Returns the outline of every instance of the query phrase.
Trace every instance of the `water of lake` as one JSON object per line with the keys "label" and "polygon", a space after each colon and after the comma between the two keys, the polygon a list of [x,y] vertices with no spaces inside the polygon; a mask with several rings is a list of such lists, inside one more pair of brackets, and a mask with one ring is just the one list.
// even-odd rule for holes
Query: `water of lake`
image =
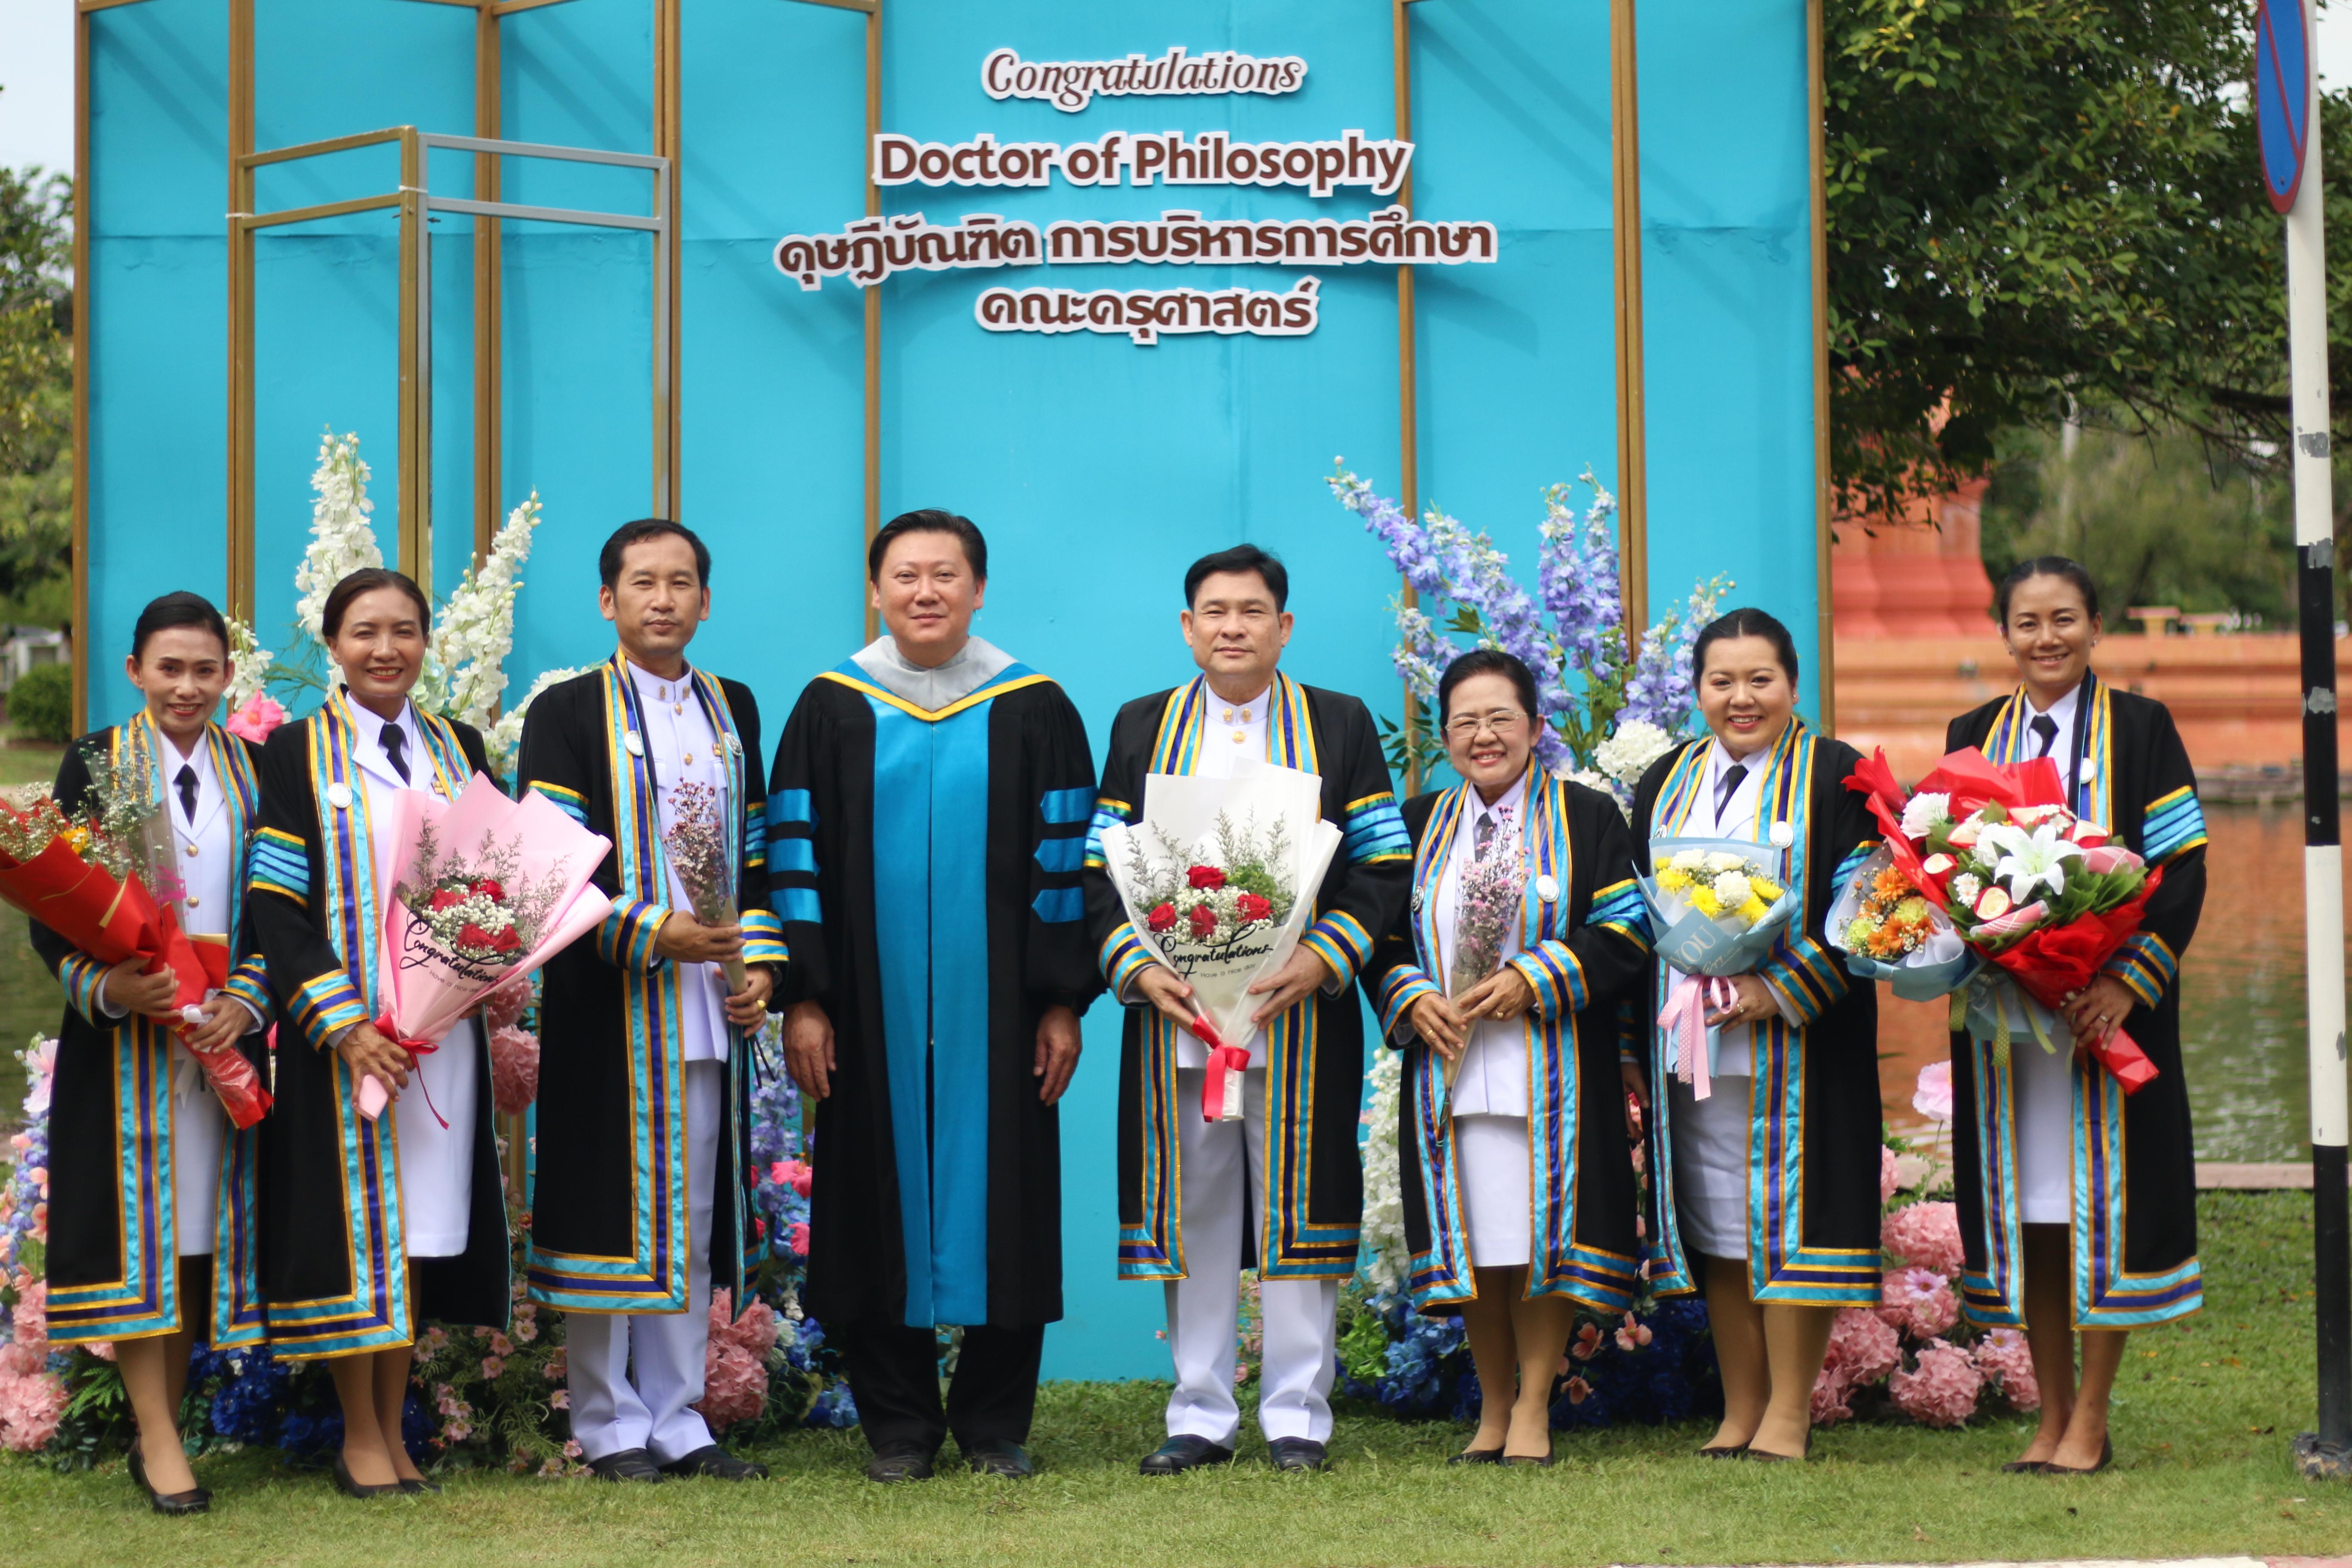
{"label": "water of lake", "polygon": [[[2208,892],[2199,933],[2183,962],[2184,1045],[2199,1158],[2210,1161],[2283,1161],[2307,1158],[2307,1088],[2303,1029],[2304,976],[2301,819],[2292,805],[2277,807],[2209,806]],[[55,1031],[61,1004],[58,988],[26,942],[22,917],[6,914],[0,952],[0,1124],[13,1123],[23,1096],[23,1072],[13,1055],[33,1033]],[[1882,1079],[1890,1123],[1902,1130],[1919,1126],[1909,1102],[1918,1068],[1948,1053],[1943,1005],[1901,1004],[1882,991]]]}

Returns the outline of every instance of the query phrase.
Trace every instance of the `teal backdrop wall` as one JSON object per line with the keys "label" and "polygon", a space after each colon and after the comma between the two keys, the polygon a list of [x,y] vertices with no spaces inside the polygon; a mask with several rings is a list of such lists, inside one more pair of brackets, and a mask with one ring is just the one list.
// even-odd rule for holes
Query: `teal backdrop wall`
{"label": "teal backdrop wall", "polygon": [[[1184,564],[1205,551],[1252,539],[1289,560],[1298,628],[1286,668],[1396,714],[1390,570],[1322,486],[1336,454],[1391,495],[1399,478],[1396,285],[1392,268],[1104,268],[901,274],[884,284],[881,511],[950,506],[988,531],[994,569],[980,631],[1065,682],[1099,745],[1118,702],[1192,674],[1175,626]],[[805,293],[769,260],[781,235],[835,232],[864,212],[865,19],[855,12],[785,0],[689,0],[679,8],[683,516],[714,549],[714,618],[694,648],[698,661],[751,683],[772,738],[803,683],[863,639],[863,305],[843,279]],[[1815,673],[1813,357],[1805,0],[1640,0],[1650,573],[1654,609],[1718,570],[1790,625]],[[1415,216],[1496,223],[1496,265],[1423,268],[1418,280],[1421,491],[1532,565],[1541,487],[1591,468],[1616,485],[1608,16],[1605,0],[1430,0],[1412,7]],[[224,592],[228,38],[223,0],[145,0],[89,16],[89,605],[91,722],[131,710],[118,663],[139,605],[169,588]],[[883,128],[929,140],[1091,140],[1112,129],[1305,140],[1393,129],[1389,0],[886,0]],[[509,222],[502,243],[502,508],[537,489],[545,505],[508,666],[517,693],[540,668],[592,662],[611,647],[594,605],[593,546],[651,497],[652,237]],[[320,431],[357,431],[374,469],[379,537],[396,538],[394,225],[374,212],[261,235],[256,258],[257,624],[267,645],[286,641]],[[470,8],[404,0],[254,0],[255,145],[263,149],[396,124],[473,133],[476,17]],[[636,153],[653,152],[657,14],[651,0],[570,0],[502,19],[499,83],[506,138]],[[1067,1318],[1049,1338],[1049,1376],[1160,1374],[1160,1293],[1112,1279],[1116,1011],[1098,1005],[1064,1115]],[[992,335],[972,321],[974,296],[992,284],[1285,289],[1307,269],[1322,277],[1320,325],[1297,339]],[[1000,46],[1036,61],[1155,56],[1174,45],[1306,58],[1305,88],[1284,97],[1098,98],[1081,113],[982,94],[980,60]],[[472,550],[472,222],[445,214],[434,224],[434,572],[446,593]],[[885,212],[1006,217],[1363,215],[1384,197],[1222,187],[1073,188],[885,190]],[[262,174],[257,200],[276,208],[391,189],[397,157],[381,146]],[[644,212],[644,174],[509,162],[505,200]],[[435,190],[469,195],[471,157],[437,153]]]}

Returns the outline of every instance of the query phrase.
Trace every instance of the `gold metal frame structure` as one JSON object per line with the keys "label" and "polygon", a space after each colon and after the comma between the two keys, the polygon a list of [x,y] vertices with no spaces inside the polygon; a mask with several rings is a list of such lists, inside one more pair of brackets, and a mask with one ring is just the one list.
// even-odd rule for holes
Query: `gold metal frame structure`
{"label": "gold metal frame structure", "polygon": [[1814,376],[1813,380],[1816,497],[1817,658],[1820,731],[1825,735],[1836,735],[1836,698],[1832,562],[1836,492],[1831,468],[1831,401],[1825,132],[1825,38],[1822,0],[1808,0],[1808,64],[1811,174],[1811,192]]}
{"label": "gold metal frame structure", "polygon": [[[253,553],[254,235],[260,230],[382,209],[398,211],[399,367],[398,558],[402,568],[431,592],[431,247],[426,243],[429,214],[451,213],[654,233],[654,496],[657,507],[673,493],[667,431],[671,420],[675,276],[671,262],[672,185],[670,161],[666,157],[425,132],[404,125],[237,156],[231,163],[242,206],[230,214],[230,459],[231,613],[249,618],[252,612]],[[639,169],[654,174],[653,212],[643,216],[433,195],[429,187],[429,153],[439,148],[494,158],[526,157]],[[399,146],[399,187],[394,192],[266,212],[251,210],[254,174],[263,167],[384,143]]]}

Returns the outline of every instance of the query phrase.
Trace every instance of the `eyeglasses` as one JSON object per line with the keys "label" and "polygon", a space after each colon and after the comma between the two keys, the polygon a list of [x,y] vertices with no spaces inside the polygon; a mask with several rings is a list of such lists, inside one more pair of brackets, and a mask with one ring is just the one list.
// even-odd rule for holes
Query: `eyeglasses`
{"label": "eyeglasses", "polygon": [[1449,721],[1444,730],[1450,740],[1469,741],[1482,731],[1491,731],[1497,739],[1507,739],[1516,733],[1528,717],[1523,711],[1513,710],[1496,710],[1484,714],[1461,714]]}

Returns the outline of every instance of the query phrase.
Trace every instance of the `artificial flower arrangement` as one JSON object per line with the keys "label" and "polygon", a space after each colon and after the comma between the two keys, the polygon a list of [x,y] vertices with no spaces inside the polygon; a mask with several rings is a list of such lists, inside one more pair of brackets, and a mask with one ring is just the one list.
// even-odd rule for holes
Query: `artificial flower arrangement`
{"label": "artificial flower arrangement", "polygon": [[54,931],[89,958],[108,966],[142,959],[145,973],[170,972],[177,982],[173,1005],[183,1020],[174,1029],[236,1128],[257,1123],[272,1101],[255,1068],[233,1044],[199,1051],[189,1041],[205,999],[226,985],[232,965],[226,942],[194,941],[181,926],[173,902],[182,892],[170,840],[152,787],[148,756],[138,749],[122,766],[104,752],[85,752],[92,787],[87,805],[69,817],[41,785],[25,785],[14,799],[0,800],[0,897]]}
{"label": "artificial flower arrangement", "polygon": [[1278,819],[1263,835],[1221,813],[1216,825],[1217,853],[1193,861],[1186,847],[1162,839],[1157,859],[1130,841],[1136,874],[1149,909],[1146,929],[1174,950],[1222,950],[1285,923],[1296,901],[1294,889],[1276,879],[1273,867],[1288,868],[1287,825]]}
{"label": "artificial flower arrangement", "polygon": [[1465,647],[1456,637],[1518,656],[1535,677],[1539,700],[1535,759],[1557,775],[1611,794],[1627,812],[1645,769],[1675,746],[1693,709],[1692,647],[1732,582],[1722,575],[1695,586],[1686,603],[1629,643],[1621,598],[1615,500],[1588,469],[1581,479],[1593,499],[1580,515],[1566,484],[1545,489],[1534,595],[1512,577],[1507,555],[1433,504],[1418,523],[1337,461],[1328,483],[1336,500],[1362,519],[1418,600],[1394,604],[1399,637],[1392,657],[1413,705],[1411,723],[1381,722],[1391,767],[1412,781],[1423,778],[1446,760],[1434,697],[1444,669]]}
{"label": "artificial flower arrangement", "polygon": [[1738,995],[1729,977],[1753,972],[1772,950],[1795,910],[1794,897],[1778,872],[1756,859],[1756,845],[1738,839],[1659,838],[1653,845],[1654,875],[1637,879],[1656,934],[1654,951],[1675,975],[1657,1020],[1666,1033],[1676,1079],[1691,1084],[1695,1099],[1707,1099],[1720,1063],[1720,1028],[1706,1022],[1706,1014],[1729,1006]]}
{"label": "artificial flower arrangement", "polygon": [[[679,784],[672,796],[673,821],[663,837],[670,868],[687,889],[696,920],[706,925],[734,925],[740,920],[736,890],[736,866],[730,847],[731,836],[722,819],[723,795],[705,784],[689,782]],[[748,969],[740,955],[721,962],[730,994],[741,992],[748,984]]]}
{"label": "artificial flower arrangement", "polygon": [[1981,963],[1938,901],[1896,862],[1894,853],[1883,845],[1871,853],[1834,901],[1824,926],[1832,944],[1846,953],[1849,971],[1863,979],[1887,981],[1899,998],[1928,1002],[1948,994],[1965,984]]}
{"label": "artificial flower arrangement", "polygon": [[[1974,963],[1933,962],[1927,942],[1894,967],[1920,969],[1915,983],[1954,996],[1954,1027],[1965,1026],[2005,1053],[2013,1037],[2024,1032],[2053,1054],[2069,1033],[2055,1014],[2137,930],[2146,903],[2160,886],[2163,872],[2110,838],[2105,826],[2079,819],[2063,804],[2061,776],[2049,758],[1998,766],[1972,748],[1948,755],[1910,793],[1897,784],[1882,751],[1857,766],[1848,786],[1864,795],[1884,832],[1884,864],[1865,864],[1855,879],[1897,871],[1945,921]],[[2158,1071],[2129,1036],[2117,1029],[2090,1047],[2128,1094],[2153,1079]],[[1872,977],[1888,962],[1873,953],[1854,954],[1851,920],[1841,942],[1856,973]],[[1841,910],[1855,903],[1852,883],[1840,896]]]}

